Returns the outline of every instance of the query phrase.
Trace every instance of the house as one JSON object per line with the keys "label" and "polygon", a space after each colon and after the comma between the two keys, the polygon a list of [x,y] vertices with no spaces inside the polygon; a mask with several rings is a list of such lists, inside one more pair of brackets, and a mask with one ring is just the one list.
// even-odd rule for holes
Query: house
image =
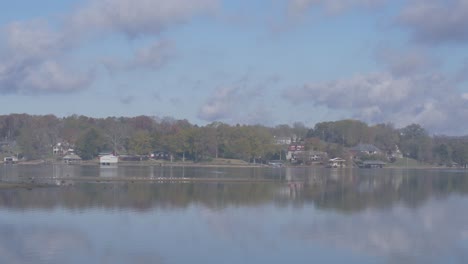
{"label": "house", "polygon": [[358,145],[350,149],[350,151],[352,154],[352,156],[356,158],[356,157],[364,155],[379,155],[384,153],[381,150],[375,146],[371,144],[358,144]]}
{"label": "house", "polygon": [[100,156],[99,161],[100,165],[113,165],[118,163],[118,157],[112,154],[108,154],[110,155],[106,155]]}
{"label": "house", "polygon": [[288,146],[288,151],[286,154],[286,159],[292,162],[297,160],[297,156],[300,154],[304,153],[305,149],[305,146],[301,144],[292,144]]}
{"label": "house", "polygon": [[67,142],[58,142],[58,143],[54,145],[52,149],[53,153],[53,155],[57,156],[61,156],[71,154],[75,153],[74,152],[73,146]]}
{"label": "house", "polygon": [[81,163],[82,159],[77,155],[73,153],[67,155],[62,158],[64,162],[64,163],[68,164],[72,164]]}
{"label": "house", "polygon": [[274,141],[276,145],[290,145],[292,142],[292,138],[290,137],[276,137],[275,135]]}
{"label": "house", "polygon": [[337,158],[330,159],[327,166],[329,168],[342,168],[346,166],[346,160],[337,157]]}
{"label": "house", "polygon": [[18,162],[18,158],[14,156],[9,156],[11,157],[5,157],[4,159],[4,163],[7,164],[14,164]]}
{"label": "house", "polygon": [[395,149],[391,154],[390,156],[393,158],[403,158],[403,155],[400,150],[398,146],[399,145],[395,145]]}
{"label": "house", "polygon": [[315,162],[320,162],[324,160],[326,160],[327,156],[328,156],[326,152],[314,151],[297,151],[292,154],[292,160],[294,160],[301,161],[308,164]]}
{"label": "house", "polygon": [[150,158],[156,160],[169,160],[171,155],[170,154],[170,153],[162,151],[156,151],[150,154]]}
{"label": "house", "polygon": [[308,157],[310,161],[320,161],[325,159],[328,155],[326,152],[316,151],[309,151],[308,153]]}

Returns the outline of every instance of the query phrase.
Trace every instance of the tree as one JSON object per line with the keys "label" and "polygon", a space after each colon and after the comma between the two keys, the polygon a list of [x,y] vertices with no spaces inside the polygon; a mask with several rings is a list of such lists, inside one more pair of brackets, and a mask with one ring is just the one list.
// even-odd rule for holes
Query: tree
{"label": "tree", "polygon": [[130,131],[131,129],[129,125],[125,123],[125,118],[109,118],[104,119],[101,125],[103,130],[106,137],[110,142],[115,153],[125,152],[129,150],[125,148],[125,144],[128,140],[130,136]]}
{"label": "tree", "polygon": [[79,138],[76,145],[77,150],[82,159],[89,160],[94,158],[104,149],[106,145],[104,139],[102,135],[98,130],[94,128],[90,128],[84,133]]}
{"label": "tree", "polygon": [[421,161],[430,161],[432,158],[432,139],[424,128],[417,124],[412,124],[405,127],[400,130],[400,135],[401,149],[403,153],[412,158]]}
{"label": "tree", "polygon": [[455,145],[453,151],[452,155],[453,161],[457,162],[460,166],[462,166],[466,168],[468,163],[468,143],[466,142],[459,142],[459,143]]}
{"label": "tree", "polygon": [[374,144],[383,151],[390,152],[395,150],[395,147],[399,145],[400,141],[398,130],[395,129],[392,124],[378,124],[372,127],[371,128],[372,132],[374,135]]}
{"label": "tree", "polygon": [[452,159],[452,151],[451,147],[444,143],[437,145],[433,150],[434,155],[440,163],[444,164],[448,164],[451,163]]}
{"label": "tree", "polygon": [[152,139],[149,132],[142,130],[136,132],[130,140],[129,145],[129,149],[132,154],[141,155],[148,155],[153,150],[152,147]]}
{"label": "tree", "polygon": [[29,160],[34,159],[36,159],[40,157],[40,151],[38,143],[32,129],[25,127],[24,128],[20,130],[20,134],[18,138],[18,144],[20,147],[21,152],[24,157]]}

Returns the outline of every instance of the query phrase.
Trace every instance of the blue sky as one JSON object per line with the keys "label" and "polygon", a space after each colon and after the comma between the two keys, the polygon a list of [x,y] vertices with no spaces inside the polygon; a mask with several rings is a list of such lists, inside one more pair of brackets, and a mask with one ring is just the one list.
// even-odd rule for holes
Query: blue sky
{"label": "blue sky", "polygon": [[404,1],[374,0],[272,0],[268,1],[198,0],[98,0],[29,1],[21,0],[3,3],[0,19],[0,114],[18,113],[67,115],[80,114],[97,117],[148,115],[163,117],[170,116],[202,125],[214,121],[230,123],[274,125],[299,121],[309,126],[321,121],[353,118],[372,123],[390,122],[399,127],[418,122],[434,133],[467,134],[468,96],[466,77],[468,70],[468,2],[464,0],[420,0]]}

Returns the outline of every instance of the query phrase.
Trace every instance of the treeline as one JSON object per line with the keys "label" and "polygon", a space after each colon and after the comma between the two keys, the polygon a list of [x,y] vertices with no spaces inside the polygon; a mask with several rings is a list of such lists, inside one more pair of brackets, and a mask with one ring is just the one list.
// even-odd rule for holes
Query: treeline
{"label": "treeline", "polygon": [[386,153],[394,152],[398,148],[403,155],[421,161],[436,164],[450,164],[455,162],[464,166],[468,161],[468,137],[431,136],[421,125],[414,124],[401,128],[396,128],[391,124],[370,125],[356,120],[346,120],[317,123],[312,129],[299,122],[292,125],[280,125],[273,127],[257,125],[232,125],[216,122],[203,126],[192,124],[186,120],[177,120],[168,117],[160,118],[147,116],[95,118],[75,115],[61,118],[51,115],[37,116],[22,114],[0,115],[0,136],[3,155],[18,154],[27,159],[34,159],[51,157],[53,147],[60,143],[70,144],[83,159],[93,159],[101,152],[114,152],[119,154],[146,155],[156,152],[170,153],[174,158],[192,160],[196,162],[216,158],[225,158],[240,159],[253,162],[283,158],[288,146],[276,144],[280,138],[291,138],[305,145],[306,149],[326,152],[333,157],[346,157],[348,149],[360,143],[373,144]]}

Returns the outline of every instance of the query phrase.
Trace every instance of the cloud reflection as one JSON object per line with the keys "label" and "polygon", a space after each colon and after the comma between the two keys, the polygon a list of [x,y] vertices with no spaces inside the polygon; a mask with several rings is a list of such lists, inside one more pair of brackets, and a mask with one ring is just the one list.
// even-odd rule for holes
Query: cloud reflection
{"label": "cloud reflection", "polygon": [[400,206],[396,206],[389,210],[377,210],[369,209],[357,214],[346,215],[334,214],[328,214],[324,217],[319,219],[312,219],[302,218],[301,222],[284,229],[285,234],[292,238],[354,251],[362,254],[386,257],[390,259],[392,263],[398,260],[424,261],[428,263],[443,261],[447,256],[468,259],[468,252],[458,252],[459,247],[466,247],[468,224],[468,213],[461,211],[468,199],[449,198],[445,200],[437,200],[431,199],[417,209]]}

